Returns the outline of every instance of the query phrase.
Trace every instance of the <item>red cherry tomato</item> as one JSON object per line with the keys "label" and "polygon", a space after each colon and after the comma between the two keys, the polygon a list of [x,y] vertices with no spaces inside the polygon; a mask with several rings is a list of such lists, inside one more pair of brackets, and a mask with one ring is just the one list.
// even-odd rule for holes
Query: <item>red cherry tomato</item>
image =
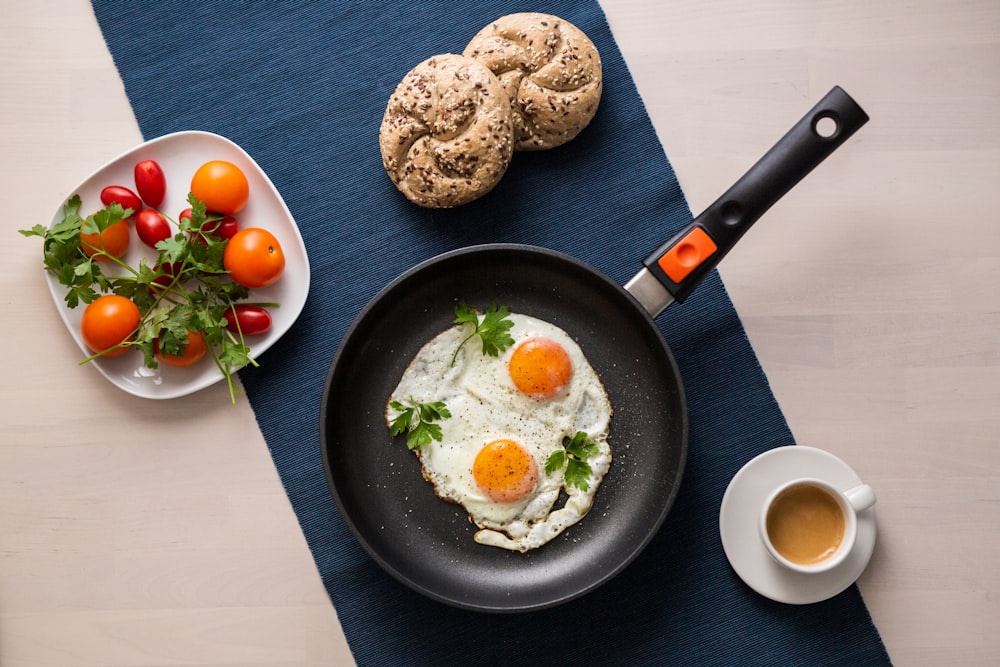
{"label": "red cherry tomato", "polygon": [[230,215],[217,221],[204,223],[203,230],[218,238],[227,240],[232,239],[239,230],[239,225],[237,220]]}
{"label": "red cherry tomato", "polygon": [[250,305],[237,305],[225,311],[225,317],[227,321],[227,328],[234,333],[246,335],[258,335],[267,332],[270,328],[272,319],[268,311],[262,307]]}
{"label": "red cherry tomato", "polygon": [[[207,221],[203,224],[202,229],[205,233],[210,234],[220,239],[225,240],[231,239],[239,229],[239,224],[237,220],[230,215],[215,221]],[[185,208],[179,215],[179,219],[191,219],[192,208]]]}
{"label": "red cherry tomato", "polygon": [[169,355],[159,349],[158,340],[154,342],[154,353],[156,358],[162,363],[168,366],[182,368],[191,366],[202,360],[206,356],[207,350],[207,345],[203,334],[199,331],[194,331],[188,330],[188,342],[183,348],[180,355]]}
{"label": "red cherry tomato", "polygon": [[138,196],[129,189],[123,186],[113,185],[103,188],[100,194],[100,198],[105,207],[115,203],[120,204],[123,208],[132,209],[133,215],[142,209],[142,202]]}
{"label": "red cherry tomato", "polygon": [[166,192],[166,181],[163,171],[155,160],[145,160],[135,165],[134,172],[134,178],[137,191],[142,200],[149,206],[153,208],[159,208],[163,202]]}
{"label": "red cherry tomato", "polygon": [[166,219],[158,212],[152,209],[144,209],[137,214],[135,221],[135,228],[138,236],[142,242],[154,249],[157,242],[170,238],[172,235],[170,226]]}
{"label": "red cherry tomato", "polygon": [[152,284],[165,288],[170,286],[181,269],[182,264],[179,262],[171,264],[156,264],[153,268],[153,272],[162,274],[152,280]]}

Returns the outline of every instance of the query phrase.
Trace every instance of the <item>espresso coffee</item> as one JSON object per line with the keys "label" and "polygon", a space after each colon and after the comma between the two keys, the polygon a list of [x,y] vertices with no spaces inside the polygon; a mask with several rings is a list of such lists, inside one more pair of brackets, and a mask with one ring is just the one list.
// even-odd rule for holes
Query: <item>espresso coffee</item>
{"label": "espresso coffee", "polygon": [[767,511],[766,520],[766,529],[769,540],[777,552],[787,560],[799,565],[815,565],[832,556],[837,550],[844,538],[845,530],[845,517],[838,500],[824,489],[808,483],[792,485],[778,494]]}

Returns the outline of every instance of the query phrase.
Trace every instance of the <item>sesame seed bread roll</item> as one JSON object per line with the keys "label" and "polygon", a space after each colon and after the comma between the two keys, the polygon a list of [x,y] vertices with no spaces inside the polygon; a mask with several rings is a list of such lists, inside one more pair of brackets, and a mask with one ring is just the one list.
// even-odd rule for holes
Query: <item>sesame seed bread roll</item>
{"label": "sesame seed bread roll", "polygon": [[423,207],[448,208],[464,204],[488,193],[506,172],[513,152],[513,133],[509,99],[496,77],[479,61],[454,54],[435,55],[419,64],[406,74],[390,97],[381,125],[379,139],[384,168],[395,185],[411,201]]}
{"label": "sesame seed bread roll", "polygon": [[483,29],[470,41],[462,54],[484,63],[499,79],[511,100],[515,130],[515,151],[548,149],[564,144],[577,136],[590,122],[596,113],[602,92],[602,68],[599,53],[589,38],[574,25],[556,16],[537,13],[518,13],[502,17]]}

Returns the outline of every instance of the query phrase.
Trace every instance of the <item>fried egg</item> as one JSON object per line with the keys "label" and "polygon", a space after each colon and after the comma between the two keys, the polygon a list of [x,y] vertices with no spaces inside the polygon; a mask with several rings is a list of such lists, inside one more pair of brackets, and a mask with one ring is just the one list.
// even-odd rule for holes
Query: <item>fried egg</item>
{"label": "fried egg", "polygon": [[[452,417],[435,422],[441,426],[441,438],[414,449],[426,480],[432,484],[438,497],[461,505],[468,512],[470,520],[480,528],[473,538],[480,544],[524,552],[543,545],[583,518],[591,507],[601,481],[609,469],[612,457],[608,439],[612,409],[606,390],[577,343],[561,328],[531,316],[514,313],[508,317],[514,322],[509,332],[514,342],[496,357],[485,355],[476,337],[461,345],[475,328],[470,322],[449,328],[426,343],[408,366],[388,402],[386,413],[387,424],[399,413],[390,405],[394,400],[409,405],[442,401]],[[566,483],[565,466],[546,474],[546,461],[580,430],[597,445],[597,453],[585,459],[591,470],[584,490]]]}

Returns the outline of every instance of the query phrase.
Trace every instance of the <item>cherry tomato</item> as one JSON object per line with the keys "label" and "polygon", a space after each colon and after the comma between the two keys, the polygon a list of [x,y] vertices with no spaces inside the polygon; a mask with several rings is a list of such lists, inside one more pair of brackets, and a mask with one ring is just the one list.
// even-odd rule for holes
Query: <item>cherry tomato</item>
{"label": "cherry tomato", "polygon": [[166,219],[158,211],[151,209],[144,209],[137,214],[135,221],[135,226],[138,237],[144,243],[150,247],[154,248],[157,242],[170,238],[172,235],[170,226]]}
{"label": "cherry tomato", "polygon": [[[101,250],[112,256],[120,258],[125,254],[129,246],[130,238],[130,230],[127,220],[121,220],[106,228],[103,232],[86,233],[80,232],[81,247],[87,256],[92,256]],[[110,261],[106,255],[99,255],[96,261]]]}
{"label": "cherry tomato", "polygon": [[163,202],[166,192],[166,179],[160,166],[153,160],[145,160],[135,165],[134,172],[134,178],[137,191],[143,202],[153,208],[159,208]]}
{"label": "cherry tomato", "polygon": [[124,186],[112,185],[103,188],[100,194],[100,198],[105,207],[113,203],[119,203],[123,208],[132,209],[133,215],[142,209],[142,202],[137,194]]}
{"label": "cherry tomato", "polygon": [[159,361],[168,366],[182,368],[191,366],[199,362],[206,356],[207,350],[207,345],[203,334],[199,331],[194,331],[188,330],[188,343],[184,346],[181,354],[176,356],[167,354],[159,350],[158,341],[154,341],[154,352],[155,356]]}
{"label": "cherry tomato", "polygon": [[[239,229],[239,224],[237,220],[230,215],[215,221],[206,221],[202,227],[203,231],[220,239],[231,239]],[[191,219],[192,208],[185,208],[179,215],[179,219]]]}
{"label": "cherry tomato", "polygon": [[206,222],[202,229],[206,232],[218,238],[227,240],[232,238],[239,230],[239,224],[237,220],[230,215],[219,220]]}
{"label": "cherry tomato", "polygon": [[81,322],[81,332],[85,343],[93,352],[102,352],[108,350],[103,356],[108,357],[116,357],[127,351],[127,347],[116,347],[130,337],[139,325],[141,318],[140,312],[136,304],[126,297],[111,294],[101,296],[89,304],[85,310]]}
{"label": "cherry tomato", "polygon": [[231,162],[214,160],[205,163],[196,171],[192,179],[190,191],[195,197],[203,201],[208,210],[225,215],[233,215],[244,207],[249,197],[249,184],[246,176],[241,169]]}
{"label": "cherry tomato", "polygon": [[179,261],[171,264],[155,264],[152,271],[162,274],[152,280],[152,284],[165,288],[170,286],[173,282],[182,265]]}
{"label": "cherry tomato", "polygon": [[178,220],[191,220],[192,216],[192,208],[188,207],[181,211],[178,217]]}
{"label": "cherry tomato", "polygon": [[234,307],[226,310],[225,315],[227,322],[227,328],[234,333],[246,335],[257,335],[265,333],[270,329],[272,318],[268,311],[262,307],[250,305],[235,305]]}
{"label": "cherry tomato", "polygon": [[247,228],[240,231],[230,240],[225,249],[223,259],[224,266],[234,281],[248,288],[257,288],[269,286],[279,279],[285,267],[285,258],[279,242],[269,231],[259,228]]}

